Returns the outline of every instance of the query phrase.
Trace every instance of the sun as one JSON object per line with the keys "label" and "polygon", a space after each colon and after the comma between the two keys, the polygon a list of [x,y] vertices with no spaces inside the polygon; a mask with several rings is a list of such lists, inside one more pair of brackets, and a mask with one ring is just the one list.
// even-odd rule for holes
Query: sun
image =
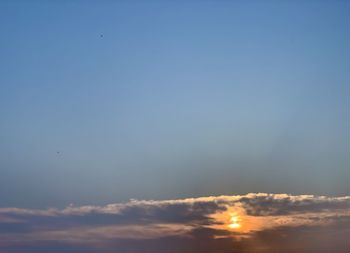
{"label": "sun", "polygon": [[236,215],[232,214],[231,213],[230,224],[227,226],[232,229],[237,229],[241,228],[241,224],[239,223],[240,221],[240,217]]}

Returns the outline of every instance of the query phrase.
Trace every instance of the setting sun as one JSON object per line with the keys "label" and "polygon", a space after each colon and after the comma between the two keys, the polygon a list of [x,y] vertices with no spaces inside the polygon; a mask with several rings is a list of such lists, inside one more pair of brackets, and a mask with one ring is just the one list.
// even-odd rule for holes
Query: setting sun
{"label": "setting sun", "polygon": [[229,228],[234,229],[239,229],[241,226],[240,222],[239,224],[240,219],[239,217],[234,215],[234,216],[231,217],[230,222],[231,222],[228,226]]}

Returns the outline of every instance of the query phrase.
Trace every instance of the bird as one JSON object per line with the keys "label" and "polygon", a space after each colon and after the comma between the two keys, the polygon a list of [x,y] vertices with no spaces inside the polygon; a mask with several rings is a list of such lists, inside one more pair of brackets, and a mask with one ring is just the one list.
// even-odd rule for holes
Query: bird
{"label": "bird", "polygon": [[100,34],[100,37],[103,38],[103,34]]}

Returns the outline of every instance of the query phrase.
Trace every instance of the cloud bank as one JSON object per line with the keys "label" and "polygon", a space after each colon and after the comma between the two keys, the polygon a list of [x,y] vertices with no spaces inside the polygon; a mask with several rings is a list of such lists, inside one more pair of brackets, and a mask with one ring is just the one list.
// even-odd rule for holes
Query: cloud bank
{"label": "cloud bank", "polygon": [[252,252],[270,253],[275,252],[348,252],[350,245],[348,238],[350,231],[350,197],[332,197],[308,195],[300,195],[252,193],[246,195],[220,196],[157,201],[149,200],[131,200],[126,203],[118,203],[101,206],[75,206],[71,205],[63,209],[50,209],[42,210],[11,208],[0,208],[0,252],[122,252]]}

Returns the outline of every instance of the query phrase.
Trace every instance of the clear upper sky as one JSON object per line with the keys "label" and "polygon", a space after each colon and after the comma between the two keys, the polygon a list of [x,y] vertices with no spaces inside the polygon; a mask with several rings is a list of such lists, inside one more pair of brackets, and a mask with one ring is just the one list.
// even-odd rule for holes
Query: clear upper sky
{"label": "clear upper sky", "polygon": [[350,195],[350,49],[350,2],[346,1],[41,1],[4,1],[0,3],[0,205],[31,207],[65,206],[70,203],[107,203],[135,198],[159,199],[224,194],[237,194],[249,192],[275,192]]}

